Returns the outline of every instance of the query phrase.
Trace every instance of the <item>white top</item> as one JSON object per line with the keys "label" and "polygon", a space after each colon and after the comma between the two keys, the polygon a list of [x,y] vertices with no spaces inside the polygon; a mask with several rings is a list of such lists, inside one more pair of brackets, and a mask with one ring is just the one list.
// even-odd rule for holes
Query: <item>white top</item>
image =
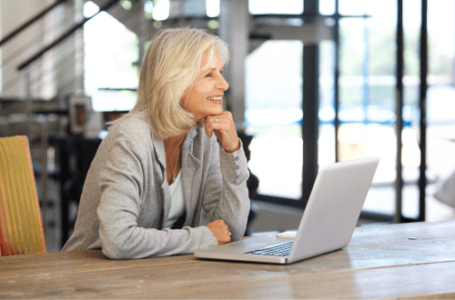
{"label": "white top", "polygon": [[165,224],[165,228],[171,228],[173,225],[185,211],[183,196],[181,176],[181,172],[180,171],[174,182],[169,186],[171,194],[172,202],[171,207],[168,218]]}

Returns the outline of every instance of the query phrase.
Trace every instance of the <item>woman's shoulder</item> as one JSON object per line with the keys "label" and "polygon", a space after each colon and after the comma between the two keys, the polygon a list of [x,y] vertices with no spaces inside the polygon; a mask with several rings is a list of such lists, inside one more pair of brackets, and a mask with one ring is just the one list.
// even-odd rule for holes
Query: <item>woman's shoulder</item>
{"label": "woman's shoulder", "polygon": [[143,142],[147,140],[147,139],[152,140],[152,130],[150,122],[145,113],[140,112],[134,114],[128,115],[117,121],[109,128],[109,134],[110,138],[126,138],[130,139],[134,141],[139,141]]}

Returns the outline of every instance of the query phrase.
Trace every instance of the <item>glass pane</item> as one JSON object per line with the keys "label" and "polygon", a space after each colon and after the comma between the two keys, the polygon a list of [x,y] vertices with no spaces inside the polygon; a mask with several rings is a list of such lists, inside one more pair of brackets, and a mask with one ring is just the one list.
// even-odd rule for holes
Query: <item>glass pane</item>
{"label": "glass pane", "polygon": [[446,0],[435,1],[428,1],[428,39],[429,69],[427,97],[427,176],[429,183],[427,187],[427,216],[428,220],[438,220],[446,215],[450,211],[453,219],[454,212],[440,202],[434,201],[433,194],[437,189],[439,185],[445,182],[451,174],[455,172],[455,92],[454,84],[455,38],[455,2]]}
{"label": "glass pane", "polygon": [[[138,83],[138,68],[134,64],[138,59],[138,37],[117,20],[104,11],[84,25],[85,67],[85,91],[87,95],[92,96],[93,109],[97,111],[128,110],[132,108],[136,102],[137,96],[137,92],[112,92],[100,91],[99,88],[136,88]],[[89,1],[84,6],[93,9],[96,5]]]}
{"label": "glass pane", "polygon": [[335,116],[334,89],[334,70],[335,48],[335,43],[332,41],[324,41],[319,44],[319,56],[320,54],[319,69],[320,74],[319,81],[319,122],[320,120],[318,147],[318,162],[320,166],[335,162],[336,158],[335,153],[335,131],[334,120]]}
{"label": "glass pane", "polygon": [[303,11],[303,0],[282,0],[278,2],[274,0],[249,0],[249,12],[252,14],[301,14]]}
{"label": "glass pane", "polygon": [[370,5],[372,5],[371,0],[370,1],[360,0],[339,0],[339,13],[343,15],[361,15],[366,14]]}
{"label": "glass pane", "polygon": [[220,10],[220,0],[206,0],[206,12],[207,16],[211,17],[215,17],[219,16]]}
{"label": "glass pane", "polygon": [[258,193],[296,199],[301,199],[301,191],[303,156],[303,145],[300,126],[303,114],[301,109],[302,97],[302,58],[303,44],[298,41],[267,41],[247,57],[246,64],[246,107],[245,120],[247,128],[247,133],[255,135],[250,145],[251,155],[249,166],[252,173],[258,176],[260,182]]}
{"label": "glass pane", "polygon": [[372,156],[380,156],[381,160],[364,207],[365,211],[392,215],[395,211],[395,193],[396,145],[395,122],[395,80],[396,60],[395,55],[396,1],[392,0],[382,1],[355,1],[341,0],[340,5],[340,13],[345,14],[367,14],[372,17],[364,19],[341,19],[340,24],[340,102],[339,155],[341,160],[347,160]]}
{"label": "glass pane", "polygon": [[330,15],[335,14],[335,0],[319,0],[319,10],[320,14],[325,15]]}

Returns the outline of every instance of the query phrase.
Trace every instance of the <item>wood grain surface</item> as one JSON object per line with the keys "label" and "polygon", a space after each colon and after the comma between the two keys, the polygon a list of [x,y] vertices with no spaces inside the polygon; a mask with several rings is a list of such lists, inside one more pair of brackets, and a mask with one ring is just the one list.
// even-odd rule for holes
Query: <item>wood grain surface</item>
{"label": "wood grain surface", "polygon": [[455,221],[432,223],[417,223],[357,228],[350,244],[347,248],[290,265],[283,265],[197,260],[191,255],[135,260],[109,260],[98,250],[93,250],[0,257],[0,298],[54,299],[69,298],[131,298],[213,299],[272,298],[276,299],[309,298],[317,299],[368,298],[455,298]]}

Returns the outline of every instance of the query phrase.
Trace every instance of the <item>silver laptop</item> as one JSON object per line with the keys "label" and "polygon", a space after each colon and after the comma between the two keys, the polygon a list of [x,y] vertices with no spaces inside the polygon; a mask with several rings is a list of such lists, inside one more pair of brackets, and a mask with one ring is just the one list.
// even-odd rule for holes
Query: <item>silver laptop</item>
{"label": "silver laptop", "polygon": [[320,168],[308,202],[294,240],[279,238],[275,236],[256,236],[228,244],[198,251],[194,253],[195,257],[202,259],[246,261],[282,264],[288,264],[343,248],[349,244],[379,162],[379,157],[361,159],[336,163]]}

